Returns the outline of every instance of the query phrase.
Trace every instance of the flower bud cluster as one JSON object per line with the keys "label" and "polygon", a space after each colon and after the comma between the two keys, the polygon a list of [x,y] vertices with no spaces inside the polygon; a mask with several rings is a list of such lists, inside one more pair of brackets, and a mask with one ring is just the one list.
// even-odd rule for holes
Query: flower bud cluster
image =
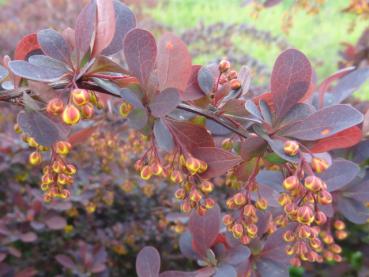
{"label": "flower bud cluster", "polygon": [[66,158],[70,151],[72,147],[70,143],[66,141],[57,141],[52,147],[52,157],[50,163],[43,168],[43,174],[40,187],[43,192],[44,190],[44,199],[47,203],[51,201],[55,198],[65,199],[70,197],[70,192],[68,188],[74,181],[73,177],[77,171],[77,167],[73,164],[67,163]]}
{"label": "flower bud cluster", "polygon": [[221,60],[219,64],[218,63],[218,67],[220,74],[219,83],[222,85],[228,83],[231,89],[233,90],[237,90],[241,88],[241,82],[237,79],[238,75],[237,71],[233,70],[231,70],[231,65],[229,61],[227,60]]}
{"label": "flower bud cluster", "polygon": [[[325,260],[333,260],[338,261],[342,259],[340,255],[341,249],[338,245],[334,243],[334,239],[329,233],[324,231],[322,227],[326,225],[327,221],[327,215],[318,207],[321,206],[332,204],[332,196],[327,189],[326,183],[314,174],[313,171],[320,173],[328,168],[328,163],[321,159],[314,157],[311,162],[310,167],[306,170],[312,174],[308,175],[301,170],[284,179],[282,185],[285,191],[281,193],[278,200],[283,209],[284,214],[278,216],[275,220],[277,225],[284,228],[290,222],[295,223],[295,229],[286,231],[283,235],[283,239],[289,243],[286,248],[286,253],[292,256],[290,263],[295,266],[300,266],[302,261],[315,262],[322,262]],[[292,153],[295,148],[289,144],[288,150]]]}
{"label": "flower bud cluster", "polygon": [[135,169],[140,172],[141,179],[148,181],[154,176],[161,177],[179,186],[175,193],[175,198],[181,201],[181,210],[186,213],[190,212],[192,209],[196,209],[199,214],[204,214],[209,209],[213,208],[215,204],[214,200],[207,195],[213,191],[214,187],[213,183],[201,177],[201,174],[207,170],[207,163],[192,156],[185,157],[184,155],[168,155],[165,160],[165,165],[163,165],[157,157],[154,147],[152,150],[147,152],[142,158],[135,163]]}
{"label": "flower bud cluster", "polygon": [[259,219],[257,213],[259,211],[265,211],[268,207],[268,200],[262,197],[258,197],[255,201],[251,200],[250,196],[244,189],[235,194],[231,197],[226,200],[226,204],[229,209],[235,210],[234,215],[226,214],[223,218],[223,222],[226,226],[228,231],[229,231],[233,234],[234,238],[238,239],[244,244],[248,244],[251,240],[257,236],[258,229],[257,225],[256,225]]}
{"label": "flower bud cluster", "polygon": [[66,105],[61,98],[57,97],[50,100],[47,105],[46,109],[49,114],[56,116],[60,116],[63,122],[68,125],[75,125],[82,119],[91,119],[93,116],[95,107],[99,109],[103,108],[104,104],[96,95],[95,91],[90,91],[83,89],[73,89],[70,93],[69,102]]}

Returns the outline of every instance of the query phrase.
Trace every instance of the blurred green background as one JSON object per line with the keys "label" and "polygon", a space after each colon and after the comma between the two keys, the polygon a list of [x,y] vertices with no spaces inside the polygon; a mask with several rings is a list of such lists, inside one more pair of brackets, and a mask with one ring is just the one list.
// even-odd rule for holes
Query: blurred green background
{"label": "blurred green background", "polygon": [[[179,35],[190,28],[199,26],[200,22],[207,26],[215,23],[222,22],[229,24],[245,24],[256,27],[258,30],[271,32],[275,36],[279,36],[293,47],[299,49],[309,57],[316,71],[317,77],[319,81],[338,70],[339,52],[344,49],[342,42],[355,44],[365,28],[369,26],[369,20],[359,20],[356,15],[341,12],[349,5],[350,0],[325,0],[318,14],[308,14],[304,9],[298,9],[293,12],[293,24],[287,35],[282,30],[283,18],[286,12],[290,11],[296,0],[284,0],[279,4],[271,8],[263,9],[256,18],[252,16],[254,9],[254,5],[241,5],[248,0],[121,0],[135,7],[140,6],[141,12],[140,20],[150,19],[172,28],[174,33]],[[239,36],[235,35],[230,38],[235,43],[247,54],[268,66],[270,70],[276,58],[281,51],[275,44],[266,44],[246,36]],[[216,52],[209,55],[201,55],[195,58],[194,63],[204,64],[220,57]],[[369,99],[369,87],[367,83],[356,95],[361,98]],[[0,4],[6,2],[12,3],[11,0],[0,0]],[[351,28],[354,21],[355,27]],[[29,4],[28,0],[24,2]]]}
{"label": "blurred green background", "polygon": [[[291,46],[300,50],[306,54],[312,62],[316,71],[319,81],[337,70],[337,64],[340,59],[338,51],[343,50],[342,42],[355,44],[364,29],[369,26],[369,21],[357,20],[353,31],[348,31],[357,16],[340,12],[349,5],[349,0],[330,0],[325,2],[319,13],[315,15],[307,14],[304,10],[298,9],[293,15],[293,25],[290,29],[288,34],[283,33],[282,28],[283,15],[292,5],[295,0],[285,0],[280,4],[274,7],[262,10],[257,18],[252,18],[253,6],[249,5],[242,7],[243,0],[174,0],[164,1],[160,0],[156,7],[147,9],[147,13],[153,16],[157,21],[174,28],[175,32],[179,33],[189,28],[196,26],[202,21],[206,26],[217,22],[238,23],[244,23],[253,25],[259,29],[269,31],[286,39]],[[271,67],[281,50],[276,47],[256,42],[243,36],[242,40],[234,37],[236,41],[245,52]],[[369,88],[367,83],[356,95],[361,98],[369,99]],[[201,56],[194,61],[200,63],[205,63],[215,57]]]}

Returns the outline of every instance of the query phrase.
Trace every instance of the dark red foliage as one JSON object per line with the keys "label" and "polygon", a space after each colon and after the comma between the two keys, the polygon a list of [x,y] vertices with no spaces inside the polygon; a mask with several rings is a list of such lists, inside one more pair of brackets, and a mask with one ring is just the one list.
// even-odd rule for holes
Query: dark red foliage
{"label": "dark red foliage", "polygon": [[[348,101],[350,97],[369,77],[369,68],[348,68],[333,74],[317,86],[309,59],[297,49],[286,49],[275,61],[270,80],[270,90],[250,90],[251,74],[247,65],[237,72],[227,60],[202,66],[194,65],[186,44],[174,34],[166,33],[157,41],[151,32],[136,27],[136,18],[126,5],[116,0],[96,0],[88,3],[77,18],[74,28],[64,28],[61,33],[49,27],[26,36],[18,43],[13,59],[5,57],[0,68],[0,101],[19,105],[16,130],[32,150],[28,157],[29,165],[43,165],[40,188],[35,188],[35,182],[22,186],[11,180],[17,186],[1,187],[5,211],[0,220],[1,238],[0,274],[22,274],[10,267],[14,257],[20,258],[23,244],[47,241],[42,232],[55,236],[49,255],[55,259],[49,267],[42,269],[40,260],[30,265],[28,259],[22,269],[32,265],[30,276],[44,270],[46,274],[117,276],[131,272],[126,263],[113,256],[137,251],[143,243],[134,243],[142,236],[143,241],[160,247],[162,254],[153,247],[144,247],[136,257],[137,276],[287,276],[289,265],[309,267],[308,262],[342,261],[342,248],[335,242],[348,236],[341,216],[355,224],[365,223],[369,219],[367,157],[358,153],[367,151],[368,105]],[[3,134],[8,142],[1,146],[1,155],[4,172],[11,167],[9,174],[18,176],[14,165],[21,166],[21,172],[27,172],[22,163],[20,140],[7,128]],[[176,236],[166,232],[170,221],[176,233],[181,233],[179,248],[184,257],[198,262],[179,265],[187,271],[159,271],[181,263],[161,263],[161,256],[171,262],[174,250],[160,243]],[[72,148],[79,150],[74,164],[66,158]],[[82,233],[68,242],[68,234],[73,233],[74,226],[79,226]],[[124,62],[122,66],[109,56],[123,52]],[[144,201],[139,194],[129,195],[138,186],[150,200]],[[184,214],[173,214],[173,209],[179,204]],[[77,219],[82,206],[89,215]],[[265,1],[264,6],[272,6],[281,1]],[[66,232],[59,241],[55,231]],[[37,253],[43,253],[41,244],[34,248]],[[129,222],[120,222],[123,213]],[[137,170],[142,180],[131,174]],[[19,180],[28,181],[28,177],[19,176]],[[117,193],[117,186],[127,194]],[[53,268],[56,262],[63,268]],[[168,182],[178,185],[175,190]],[[38,176],[31,169],[33,179]],[[12,200],[16,207],[7,205]]]}

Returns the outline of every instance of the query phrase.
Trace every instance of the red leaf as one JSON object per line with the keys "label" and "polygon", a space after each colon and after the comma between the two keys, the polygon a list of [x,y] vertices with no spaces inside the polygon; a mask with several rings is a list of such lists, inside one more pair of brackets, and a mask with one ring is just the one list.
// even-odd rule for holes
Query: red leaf
{"label": "red leaf", "polygon": [[176,108],[180,101],[178,90],[173,88],[168,88],[156,95],[153,99],[149,105],[150,110],[153,116],[158,117],[162,117],[168,114],[174,110]]}
{"label": "red leaf", "polygon": [[114,5],[112,0],[96,0],[97,10],[97,18],[96,29],[95,40],[92,52],[90,57],[95,57],[101,53],[105,48],[109,46],[114,37],[116,20],[115,22],[115,14]]}
{"label": "red leaf", "polygon": [[336,134],[332,136],[318,141],[312,146],[310,150],[314,153],[318,153],[330,151],[335,149],[346,148],[353,146],[360,142],[362,137],[362,133],[359,127],[355,126],[350,128]]}
{"label": "red leaf", "polygon": [[312,73],[312,69],[309,61],[303,53],[295,49],[288,49],[281,54],[277,59],[274,66],[271,78],[271,91],[274,103],[276,107],[277,117],[282,117],[297,103],[302,99],[309,89]]}
{"label": "red leaf", "polygon": [[195,157],[204,161],[208,164],[208,168],[204,174],[202,174],[202,178],[211,178],[220,176],[226,173],[227,171],[241,162],[241,157],[232,153],[216,147],[198,147],[193,153]]}
{"label": "red leaf", "polygon": [[85,128],[74,133],[68,138],[68,140],[73,146],[82,143],[86,142],[87,138],[88,140],[97,128],[97,126],[93,126],[91,127]]}
{"label": "red leaf", "polygon": [[192,62],[191,57],[187,48],[183,41],[174,35],[170,33],[166,33],[160,40],[158,46],[158,53],[157,64],[159,84],[160,90],[164,90],[166,88],[176,88],[181,91],[185,91],[187,84],[192,72]]}
{"label": "red leaf", "polygon": [[271,112],[275,112],[275,104],[273,102],[273,97],[271,93],[269,92],[267,92],[260,95],[253,97],[252,100],[255,104],[255,105],[259,105],[259,104],[261,100],[266,102],[267,103],[269,108],[270,108]]}
{"label": "red leaf", "polygon": [[290,127],[280,132],[285,136],[292,137],[303,140],[312,141],[327,138],[344,130],[352,127],[359,124],[363,121],[363,115],[357,110],[351,106],[343,104],[340,104],[327,107],[314,113],[308,117],[306,119],[296,123]]}
{"label": "red leaf", "polygon": [[139,29],[137,28],[130,31],[126,36],[124,42],[124,54],[129,68],[132,74],[139,79],[142,85],[146,84],[155,65],[157,50],[155,39],[151,33],[145,30]]}
{"label": "red leaf", "polygon": [[33,241],[37,240],[37,235],[33,232],[29,232],[22,234],[20,237],[20,239],[24,242],[35,242]]}
{"label": "red leaf", "polygon": [[49,229],[54,230],[58,230],[62,229],[66,226],[67,222],[66,221],[63,217],[58,216],[55,216],[48,218],[45,222]]}
{"label": "red leaf", "polygon": [[213,137],[208,133],[206,129],[198,125],[193,124],[186,122],[177,121],[171,120],[166,120],[167,125],[171,132],[175,140],[181,147],[183,151],[187,151],[191,153],[198,147],[214,147]]}
{"label": "red leaf", "polygon": [[369,137],[369,110],[365,113],[363,122],[362,131],[363,135],[367,137],[368,135]]}
{"label": "red leaf", "polygon": [[76,265],[75,264],[71,258],[65,255],[58,255],[54,257],[56,258],[55,259],[62,265],[66,268],[69,269],[74,269]]}
{"label": "red leaf", "polygon": [[41,50],[39,43],[38,45],[37,37],[36,33],[32,33],[22,38],[18,43],[15,50],[14,57],[15,60],[26,60],[29,54],[37,50]]}
{"label": "red leaf", "polygon": [[53,29],[46,29],[38,31],[37,35],[37,39],[44,54],[50,57],[68,64],[71,64],[70,54],[71,50],[69,44],[65,41],[64,37]]}
{"label": "red leaf", "polygon": [[130,9],[124,4],[118,0],[114,0],[115,18],[115,29],[114,36],[109,46],[103,50],[102,54],[107,56],[119,52],[123,47],[123,40],[126,34],[132,29],[136,26],[136,20],[134,15]]}
{"label": "red leaf", "polygon": [[200,65],[193,65],[192,68],[192,72],[186,87],[185,92],[181,94],[181,99],[185,101],[191,100],[195,100],[204,97],[205,95],[201,89],[198,82],[198,73],[201,67]]}
{"label": "red leaf", "polygon": [[188,227],[191,233],[192,237],[193,245],[195,246],[195,250],[199,255],[204,256],[206,255],[206,250],[212,246],[218,235],[220,230],[220,221],[221,213],[218,204],[211,209],[204,215],[200,215],[194,210],[191,215],[188,223]]}
{"label": "red leaf", "polygon": [[84,7],[80,14],[78,15],[75,27],[75,40],[78,58],[79,60],[82,59],[86,52],[89,50],[96,24],[96,3],[92,0],[88,5]]}
{"label": "red leaf", "polygon": [[15,274],[14,277],[30,277],[35,276],[38,272],[35,268],[31,267],[27,267],[20,271]]}
{"label": "red leaf", "polygon": [[136,259],[136,269],[138,277],[154,277],[159,276],[160,266],[160,255],[158,251],[154,247],[148,246],[149,247],[144,247],[139,253]]}
{"label": "red leaf", "polygon": [[320,99],[319,97],[319,102],[322,106],[323,103],[324,95],[329,89],[332,83],[337,80],[341,78],[350,72],[355,68],[353,67],[347,67],[349,68],[345,68],[336,72],[327,78],[320,84],[318,90]]}

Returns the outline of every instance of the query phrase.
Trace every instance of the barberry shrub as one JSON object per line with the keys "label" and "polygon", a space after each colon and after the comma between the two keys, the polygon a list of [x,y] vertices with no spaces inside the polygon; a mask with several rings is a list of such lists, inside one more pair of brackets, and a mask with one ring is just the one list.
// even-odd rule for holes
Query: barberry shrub
{"label": "barberry shrub", "polygon": [[[308,263],[339,262],[343,260],[341,246],[337,243],[348,236],[344,220],[359,224],[365,223],[369,217],[366,166],[368,116],[364,118],[365,107],[348,104],[349,97],[368,77],[369,68],[345,68],[317,84],[309,61],[305,55],[296,49],[288,49],[277,58],[272,71],[269,90],[256,95],[249,93],[250,74],[245,66],[238,71],[225,59],[218,64],[194,65],[186,46],[176,35],[167,32],[157,41],[150,32],[136,27],[135,17],[128,7],[116,0],[96,0],[89,3],[78,16],[74,29],[69,28],[59,33],[51,28],[27,35],[17,45],[13,60],[8,56],[4,57],[0,72],[1,85],[0,100],[22,107],[15,128],[32,150],[28,158],[30,165],[43,167],[40,182],[44,200],[52,205],[58,198],[69,199],[79,165],[74,164],[68,156],[76,144],[88,139],[95,130],[107,124],[120,124],[136,130],[129,136],[134,138],[135,148],[143,150],[140,158],[132,165],[143,180],[166,180],[178,187],[174,194],[182,212],[188,215],[183,220],[188,226],[179,241],[180,250],[186,258],[196,260],[200,269],[193,272],[167,271],[160,273],[160,255],[154,247],[144,247],[135,261],[138,276],[286,276],[290,265],[298,267]],[[117,64],[110,56],[123,51],[127,68]],[[58,256],[59,263],[72,267],[68,257]],[[110,147],[110,157],[114,152],[114,140],[109,140],[104,147]],[[99,149],[101,142],[95,138],[95,147]],[[224,190],[222,194],[215,194],[213,190]],[[83,267],[88,267],[88,261],[83,261]]]}

